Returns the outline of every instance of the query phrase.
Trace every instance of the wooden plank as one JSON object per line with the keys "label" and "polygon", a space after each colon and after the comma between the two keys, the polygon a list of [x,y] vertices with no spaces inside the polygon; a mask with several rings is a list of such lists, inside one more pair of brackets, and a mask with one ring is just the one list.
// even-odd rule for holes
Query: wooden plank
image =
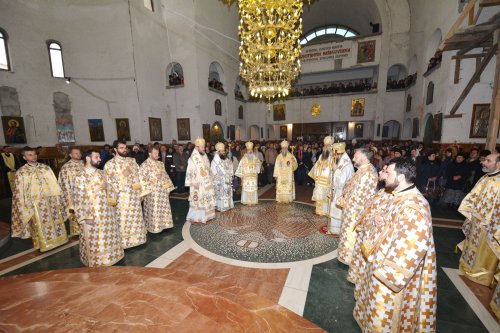
{"label": "wooden plank", "polygon": [[466,53],[475,48],[482,47],[484,47],[485,42],[488,46],[489,42],[489,40],[492,40],[492,34],[491,34],[479,39],[475,42],[470,43],[465,46],[460,50],[456,53],[459,55],[462,55]]}
{"label": "wooden plank", "polygon": [[486,53],[471,54],[459,55],[455,55],[450,59],[455,60],[467,59],[476,58],[482,58],[486,56],[487,55],[487,51]]}
{"label": "wooden plank", "polygon": [[463,114],[458,114],[454,113],[456,114],[450,114],[444,115],[444,119],[460,118],[462,118]]}
{"label": "wooden plank", "polygon": [[468,14],[468,25],[470,26],[474,24],[474,16],[475,6],[472,6]]}
{"label": "wooden plank", "polygon": [[457,59],[455,65],[454,82],[454,84],[458,84],[459,82],[460,70],[460,66],[461,60],[459,59]]}
{"label": "wooden plank", "polygon": [[478,80],[489,62],[495,53],[496,49],[497,49],[497,45],[494,46],[496,47],[491,48],[486,57],[482,61],[480,66],[475,72],[461,94],[456,102],[450,111],[450,114],[455,114],[458,109],[463,101],[467,96],[470,91],[474,85]]}
{"label": "wooden plank", "polygon": [[496,6],[500,5],[500,0],[481,0],[479,4],[480,7]]}
{"label": "wooden plank", "polygon": [[500,44],[497,42],[500,37],[500,29],[496,31],[497,48],[496,65],[493,92],[492,97],[492,101],[490,107],[490,114],[489,123],[486,141],[486,149],[487,149],[493,152],[495,151],[496,143],[499,131],[500,121],[500,86],[499,82],[500,70]]}
{"label": "wooden plank", "polygon": [[455,22],[450,29],[439,46],[438,45],[438,50],[442,51],[444,49],[445,41],[452,36],[455,32],[461,25],[464,19],[468,14],[472,7],[473,8],[474,8],[475,2],[475,0],[470,0],[470,1],[459,16],[457,18]]}

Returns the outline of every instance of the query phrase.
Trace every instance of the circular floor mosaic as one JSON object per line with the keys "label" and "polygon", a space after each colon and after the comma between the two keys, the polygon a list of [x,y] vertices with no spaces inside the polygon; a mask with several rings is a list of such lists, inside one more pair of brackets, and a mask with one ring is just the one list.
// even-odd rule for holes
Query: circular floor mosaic
{"label": "circular floor mosaic", "polygon": [[259,200],[259,204],[254,206],[247,206],[237,203],[234,209],[223,213],[217,213],[216,219],[205,225],[199,224],[191,225],[190,232],[192,239],[200,246],[208,251],[224,257],[238,260],[262,263],[279,263],[300,261],[316,258],[334,251],[338,245],[338,239],[320,233],[320,227],[326,224],[327,218],[313,215],[314,207],[309,205],[295,202],[290,204],[279,204],[272,200]]}

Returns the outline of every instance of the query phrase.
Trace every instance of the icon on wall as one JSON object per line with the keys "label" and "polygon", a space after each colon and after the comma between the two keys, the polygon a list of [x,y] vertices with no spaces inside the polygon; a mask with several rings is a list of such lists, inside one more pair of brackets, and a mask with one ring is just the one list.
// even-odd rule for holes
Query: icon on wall
{"label": "icon on wall", "polygon": [[92,142],[101,141],[105,141],[104,131],[103,126],[103,120],[101,119],[88,119],[88,123],[90,135],[90,141]]}
{"label": "icon on wall", "polygon": [[287,138],[287,126],[280,126],[280,138],[285,139]]}
{"label": "icon on wall", "polygon": [[149,120],[150,141],[162,141],[162,135],[161,118],[154,118],[150,117]]}
{"label": "icon on wall", "polygon": [[285,110],[285,104],[276,104],[274,105],[273,106],[273,121],[283,121],[286,119]]}
{"label": "icon on wall", "polygon": [[190,129],[190,119],[188,118],[178,118],[177,121],[178,141],[187,141],[191,140]]}
{"label": "icon on wall", "polygon": [[4,134],[5,142],[7,144],[26,144],[26,135],[23,118],[22,117],[2,116],[2,122]]}
{"label": "icon on wall", "polygon": [[360,98],[356,99],[352,99],[351,112],[351,116],[353,117],[364,116],[365,100],[365,98]]}
{"label": "icon on wall", "polygon": [[471,122],[470,133],[470,138],[486,138],[488,132],[490,113],[490,104],[473,104],[473,110]]}
{"label": "icon on wall", "polygon": [[128,118],[116,118],[117,138],[119,140],[127,141],[131,141],[130,131],[129,122]]}
{"label": "icon on wall", "polygon": [[376,43],[375,39],[370,41],[358,42],[358,47],[357,62],[360,63],[373,62],[375,59],[375,53]]}

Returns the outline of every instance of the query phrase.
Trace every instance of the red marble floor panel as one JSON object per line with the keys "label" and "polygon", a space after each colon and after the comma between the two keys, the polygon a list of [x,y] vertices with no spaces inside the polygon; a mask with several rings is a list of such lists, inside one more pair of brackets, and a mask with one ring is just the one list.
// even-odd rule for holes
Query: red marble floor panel
{"label": "red marble floor panel", "polygon": [[472,281],[468,279],[462,275],[459,276],[467,286],[474,294],[485,308],[489,311],[493,318],[496,318],[499,323],[500,323],[495,314],[491,310],[491,308],[489,304],[491,300],[493,295],[494,289],[486,286],[481,285]]}
{"label": "red marble floor panel", "polygon": [[194,276],[198,269],[192,269],[192,273],[172,270],[136,267],[108,267],[96,269],[88,268],[53,271],[25,275],[21,275],[0,279],[0,332],[58,332],[81,331],[118,332],[279,332],[325,332],[306,320],[269,300],[249,291],[233,285],[222,279],[199,276],[196,282]]}
{"label": "red marble floor panel", "polygon": [[288,275],[288,269],[258,269],[239,267],[218,262],[207,258],[199,254],[193,250],[189,250],[170,264],[167,268],[174,271],[187,273],[192,272],[199,276],[204,276],[210,279],[214,279],[226,282],[249,291],[273,301],[278,302],[285,282]]}

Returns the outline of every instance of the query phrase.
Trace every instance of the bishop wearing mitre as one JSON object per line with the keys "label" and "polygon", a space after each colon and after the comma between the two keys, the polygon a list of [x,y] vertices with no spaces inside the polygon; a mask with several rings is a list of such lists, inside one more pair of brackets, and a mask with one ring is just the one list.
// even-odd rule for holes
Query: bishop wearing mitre
{"label": "bishop wearing mitre", "polygon": [[276,179],[276,201],[280,203],[287,203],[291,202],[295,199],[295,195],[294,172],[297,168],[298,164],[293,154],[288,151],[289,143],[285,140],[280,143],[281,149],[280,153],[276,159],[274,171],[274,176]]}
{"label": "bishop wearing mitre", "polygon": [[329,217],[332,190],[333,174],[335,166],[335,161],[331,153],[331,148],[333,143],[333,139],[330,135],[324,138],[324,145],[320,156],[308,175],[315,181],[315,187],[313,192],[312,201],[314,201],[316,206],[315,214]]}
{"label": "bishop wearing mitre", "polygon": [[233,169],[233,165],[232,160],[228,158],[224,143],[219,142],[215,146],[216,152],[211,163],[211,168],[214,178],[214,182],[216,202],[216,209],[221,212],[234,208],[232,187]]}
{"label": "bishop wearing mitre", "polygon": [[242,158],[239,164],[235,174],[238,177],[242,179],[241,203],[247,205],[253,205],[258,203],[258,178],[257,176],[261,169],[261,162],[258,157],[254,154],[253,149],[253,143],[249,141],[245,144],[246,148],[246,153]]}
{"label": "bishop wearing mitre", "polygon": [[187,221],[193,223],[205,223],[215,218],[215,197],[212,173],[209,160],[205,152],[205,141],[202,137],[195,140],[195,147],[189,159],[186,174],[185,186],[190,186],[189,205],[190,205],[187,217]]}

